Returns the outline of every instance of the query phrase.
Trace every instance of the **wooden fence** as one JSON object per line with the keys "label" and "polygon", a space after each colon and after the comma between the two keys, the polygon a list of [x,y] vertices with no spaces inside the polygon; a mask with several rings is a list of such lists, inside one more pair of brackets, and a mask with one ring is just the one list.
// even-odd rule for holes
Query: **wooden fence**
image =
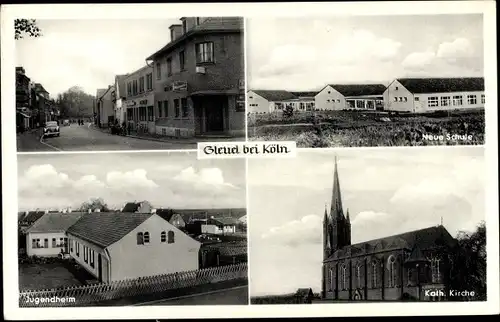
{"label": "wooden fence", "polygon": [[239,264],[215,267],[198,270],[153,276],[91,285],[70,287],[47,290],[21,291],[19,298],[19,307],[50,307],[73,306],[88,306],[101,302],[133,297],[148,296],[173,290],[194,287],[201,285],[216,283],[247,278],[247,263],[239,263]]}

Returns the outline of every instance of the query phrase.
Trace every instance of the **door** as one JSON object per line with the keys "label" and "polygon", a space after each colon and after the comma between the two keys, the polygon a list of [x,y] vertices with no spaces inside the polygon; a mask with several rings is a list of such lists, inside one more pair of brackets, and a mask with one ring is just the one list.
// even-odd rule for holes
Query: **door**
{"label": "door", "polygon": [[225,102],[224,97],[215,97],[213,98],[207,98],[206,102],[203,104],[205,109],[206,121],[207,122],[206,126],[207,132],[224,132],[224,110],[226,105]]}
{"label": "door", "polygon": [[102,263],[101,254],[98,254],[98,279],[101,283],[102,281]]}

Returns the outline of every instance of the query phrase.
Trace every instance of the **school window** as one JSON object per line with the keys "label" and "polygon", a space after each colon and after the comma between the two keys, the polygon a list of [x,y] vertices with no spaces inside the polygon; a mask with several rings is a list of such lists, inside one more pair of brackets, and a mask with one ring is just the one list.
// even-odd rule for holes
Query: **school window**
{"label": "school window", "polygon": [[428,100],[428,106],[431,107],[437,107],[439,103],[438,101],[438,97],[429,97]]}
{"label": "school window", "polygon": [[196,50],[196,62],[197,64],[204,63],[213,63],[214,61],[214,49],[213,42],[205,42],[203,43],[198,43],[195,48]]}
{"label": "school window", "polygon": [[172,60],[171,58],[167,58],[167,74],[168,76],[172,75]]}
{"label": "school window", "polygon": [[461,95],[457,96],[453,96],[453,105],[455,106],[459,106],[463,105],[463,100]]}
{"label": "school window", "polygon": [[36,239],[32,239],[32,247],[33,249],[38,248],[37,245]]}
{"label": "school window", "polygon": [[48,238],[45,238],[44,241],[44,248],[48,248]]}
{"label": "school window", "polygon": [[451,101],[449,96],[445,96],[441,97],[441,106],[448,106],[450,105],[450,101]]}
{"label": "school window", "polygon": [[56,238],[52,238],[52,248],[56,248]]}
{"label": "school window", "polygon": [[74,250],[74,240],[71,239],[70,242],[70,252],[73,252]]}
{"label": "school window", "polygon": [[377,286],[377,265],[374,261],[372,264],[371,273],[371,280],[372,288],[376,288]]}
{"label": "school window", "polygon": [[402,102],[403,101],[403,97],[399,97],[399,102]]}
{"label": "school window", "polygon": [[174,99],[174,106],[175,116],[177,119],[180,115],[180,112],[179,99]]}
{"label": "school window", "polygon": [[150,121],[150,122],[154,121],[154,109],[153,111],[154,107],[153,106],[149,106],[147,107],[148,111],[148,121]]}
{"label": "school window", "polygon": [[179,59],[180,69],[181,71],[185,70],[185,53],[184,51],[180,51],[179,54]]}
{"label": "school window", "polygon": [[79,258],[80,250],[80,245],[77,241],[76,243],[76,254]]}
{"label": "school window", "polygon": [[419,97],[415,97],[414,99],[415,101],[419,101]]}
{"label": "school window", "polygon": [[152,73],[148,73],[146,76],[146,90],[148,90],[148,91],[153,89]]}
{"label": "school window", "polygon": [[398,97],[394,97],[394,102],[397,102],[398,101]]}
{"label": "school window", "polygon": [[407,102],[408,101],[407,97],[404,97],[404,102]]}
{"label": "school window", "polygon": [[144,243],[143,233],[142,232],[138,232],[140,233],[137,233],[137,245],[143,245]]}
{"label": "school window", "polygon": [[62,238],[62,246],[66,246],[68,243],[68,238],[64,238],[63,240]]}
{"label": "school window", "polygon": [[181,99],[182,111],[182,117],[188,117],[189,112],[188,109],[188,105],[187,98],[183,98]]}
{"label": "school window", "polygon": [[90,265],[93,269],[95,265],[94,264],[94,259],[95,255],[94,250],[91,250],[90,253]]}
{"label": "school window", "polygon": [[275,103],[275,106],[277,110],[281,110],[283,108],[282,103]]}
{"label": "school window", "polygon": [[477,96],[475,95],[467,95],[467,100],[469,105],[473,105],[477,104]]}
{"label": "school window", "polygon": [[485,104],[485,94],[482,94],[481,97],[481,103],[484,104]]}
{"label": "school window", "polygon": [[160,119],[162,117],[163,103],[162,101],[158,101],[158,115]]}
{"label": "school window", "polygon": [[163,242],[161,243],[166,242],[166,233],[167,232],[163,231],[161,233],[161,242]]}
{"label": "school window", "polygon": [[149,244],[150,240],[149,232],[145,232],[144,235],[144,244]]}
{"label": "school window", "polygon": [[175,233],[173,231],[169,231],[168,234],[168,241],[169,245],[170,243],[174,243],[175,241]]}
{"label": "school window", "polygon": [[356,102],[356,108],[358,108],[363,109],[364,107],[364,101],[359,100],[357,101]]}
{"label": "school window", "polygon": [[162,64],[158,63],[157,62],[156,67],[157,80],[161,80],[161,65]]}
{"label": "school window", "polygon": [[85,263],[88,263],[88,251],[87,253],[88,248],[85,246],[83,246],[84,259]]}
{"label": "school window", "polygon": [[164,101],[164,116],[167,117],[168,117],[169,113],[168,114],[169,106],[168,101]]}

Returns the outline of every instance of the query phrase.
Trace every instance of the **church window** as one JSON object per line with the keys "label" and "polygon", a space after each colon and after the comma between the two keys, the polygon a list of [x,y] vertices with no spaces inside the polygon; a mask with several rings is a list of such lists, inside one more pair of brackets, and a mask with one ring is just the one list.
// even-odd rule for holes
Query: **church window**
{"label": "church window", "polygon": [[341,282],[340,288],[343,290],[347,289],[347,283],[346,266],[344,265],[342,265],[341,270],[340,282]]}
{"label": "church window", "polygon": [[372,262],[371,280],[372,288],[376,288],[377,286],[377,264],[376,262]]}
{"label": "church window", "polygon": [[361,264],[358,264],[356,268],[356,276],[357,288],[361,288],[362,287],[361,280]]}
{"label": "church window", "polygon": [[333,269],[330,268],[329,273],[329,289],[330,291],[334,289],[334,280]]}
{"label": "church window", "polygon": [[407,278],[407,285],[412,285],[413,283],[413,273],[414,273],[412,268],[408,268],[407,275],[408,273]]}
{"label": "church window", "polygon": [[395,258],[394,256],[390,256],[388,260],[389,279],[389,287],[395,287],[396,285],[397,274],[396,267]]}
{"label": "church window", "polygon": [[440,259],[436,258],[433,258],[431,261],[432,283],[438,283],[441,281],[440,270]]}

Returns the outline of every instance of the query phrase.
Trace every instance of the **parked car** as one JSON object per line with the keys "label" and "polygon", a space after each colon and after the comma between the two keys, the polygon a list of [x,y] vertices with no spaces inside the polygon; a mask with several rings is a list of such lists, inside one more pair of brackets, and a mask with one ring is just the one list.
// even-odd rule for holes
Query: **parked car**
{"label": "parked car", "polygon": [[59,137],[60,135],[60,131],[59,126],[57,121],[51,121],[47,122],[44,128],[44,136],[55,136]]}

